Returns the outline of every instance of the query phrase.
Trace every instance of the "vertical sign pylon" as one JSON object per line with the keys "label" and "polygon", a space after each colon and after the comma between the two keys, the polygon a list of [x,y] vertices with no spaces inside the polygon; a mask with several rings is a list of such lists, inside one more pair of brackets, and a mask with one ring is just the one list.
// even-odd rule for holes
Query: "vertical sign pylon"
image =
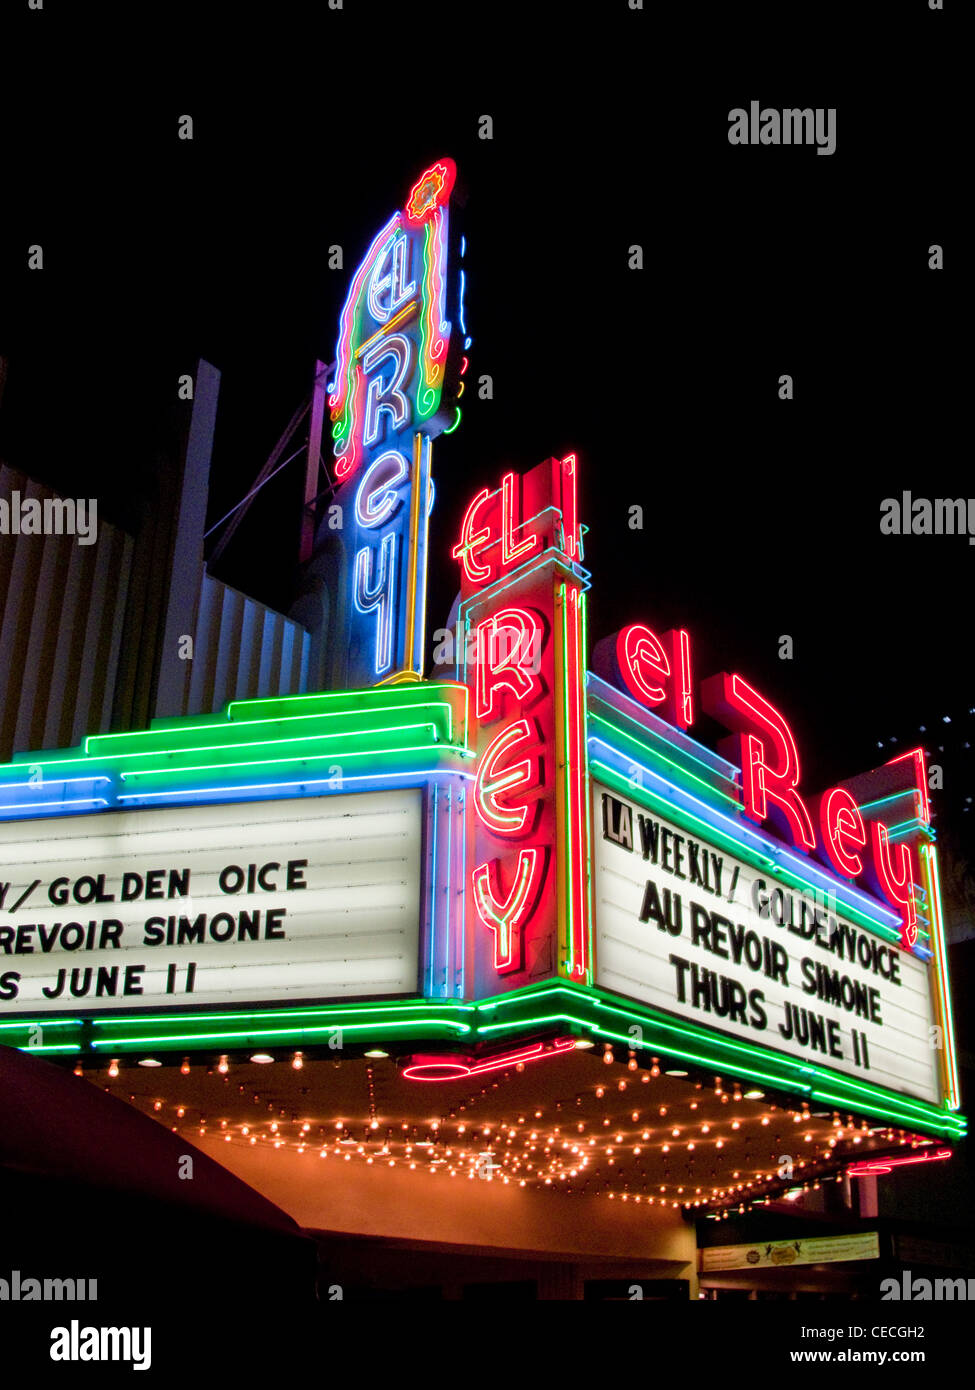
{"label": "vertical sign pylon", "polygon": [[468,506],[453,554],[462,563],[459,674],[472,689],[477,720],[475,775],[470,823],[470,921],[474,934],[473,965],[476,994],[491,994],[557,975],[582,983],[592,983],[590,821],[588,808],[584,691],[585,592],[589,579],[582,567],[581,529],[576,518],[575,457],[548,460],[522,477],[508,472],[494,490],[483,488]]}
{"label": "vertical sign pylon", "polygon": [[333,685],[343,688],[422,679],[424,659],[428,520],[433,501],[430,442],[440,433],[457,427],[470,339],[454,329],[453,319],[463,322],[462,275],[452,280],[449,204],[456,174],[453,161],[444,157],[429,167],[414,184],[405,203],[380,229],[354,274],[341,316],[333,371],[328,386],[336,491],[329,524],[341,549],[336,632],[330,636],[330,676]]}

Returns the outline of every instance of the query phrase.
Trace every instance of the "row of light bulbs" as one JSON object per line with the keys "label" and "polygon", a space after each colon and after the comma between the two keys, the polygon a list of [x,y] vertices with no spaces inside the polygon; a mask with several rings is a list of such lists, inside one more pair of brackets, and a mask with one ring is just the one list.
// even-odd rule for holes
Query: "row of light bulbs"
{"label": "row of light bulbs", "polygon": [[[272,1054],[259,1052],[251,1055],[248,1061],[260,1065],[273,1064],[277,1060]],[[222,1075],[227,1075],[231,1069],[228,1054],[220,1054],[215,1069]],[[138,1060],[138,1065],[145,1068],[154,1068],[164,1066],[163,1062],[153,1057],[146,1057]],[[290,1061],[293,1069],[300,1070],[304,1065],[304,1054],[300,1050],[292,1053]],[[108,1075],[113,1078],[118,1077],[120,1070],[120,1059],[111,1058],[107,1070]],[[191,1071],[191,1064],[188,1057],[184,1057],[180,1067],[181,1074],[188,1075]],[[371,1057],[387,1057],[388,1053],[376,1050],[364,1054]],[[74,1075],[84,1076],[84,1070],[80,1062],[74,1066]]]}
{"label": "row of light bulbs", "polygon": [[[555,1126],[553,1132],[544,1137],[536,1129],[521,1137],[525,1160],[513,1157],[510,1166],[513,1174],[517,1174],[523,1163],[527,1172],[532,1172],[534,1179],[542,1178],[546,1185],[551,1185],[554,1178],[561,1181],[583,1175],[589,1166],[590,1156],[584,1152],[579,1144],[570,1144],[569,1140],[562,1137],[562,1126]],[[735,1198],[747,1189],[777,1181],[774,1174],[758,1172],[753,1180],[747,1180],[729,1188],[713,1187],[711,1196],[684,1205],[709,1205],[722,1199]],[[387,1157],[390,1166],[395,1166],[396,1158],[389,1159],[390,1143],[394,1138],[394,1128],[388,1127],[381,1147],[372,1154],[365,1148],[371,1137],[381,1126],[375,1116],[370,1123],[363,1142],[356,1146],[356,1152],[370,1163],[374,1163],[376,1157]],[[308,1138],[312,1125],[307,1121],[301,1123],[297,1139],[293,1141],[286,1138],[276,1120],[270,1124],[270,1137],[274,1148],[291,1147],[301,1152],[316,1141]],[[471,1139],[476,1139],[478,1128],[485,1141],[489,1141],[493,1128],[497,1128],[500,1136],[507,1134],[507,1146],[512,1145],[518,1134],[515,1126],[503,1123],[498,1126],[471,1126]],[[429,1149],[435,1147],[429,1136],[426,1141],[413,1138],[408,1135],[400,1137],[405,1143],[405,1156],[410,1168],[415,1168],[418,1164],[412,1156],[414,1148]],[[561,1149],[576,1156],[574,1160],[556,1152],[546,1164],[537,1164],[526,1156],[538,1151],[539,1142],[547,1138],[543,1152],[551,1154],[553,1145],[560,1143]],[[348,1125],[340,1119],[335,1126],[344,1136],[334,1145],[334,1152],[340,1153],[339,1145],[350,1147],[357,1145]],[[475,1168],[483,1162],[485,1155],[474,1153],[463,1147],[460,1157],[467,1160],[469,1166]],[[241,1126],[241,1136],[252,1145],[269,1137],[265,1133],[251,1134],[249,1125]],[[429,1128],[436,1136],[437,1145],[447,1144],[446,1136],[437,1132],[442,1127],[434,1120]],[[492,1162],[492,1169],[509,1167],[508,1154],[503,1154],[501,1164],[493,1164],[494,1155],[489,1152]],[[845,1135],[839,1115],[834,1113],[833,1123],[841,1137]],[[613,1146],[606,1146],[605,1151],[609,1167],[614,1163]],[[455,1127],[459,1139],[467,1132],[467,1124],[462,1122]],[[616,1143],[626,1142],[621,1131],[613,1135]],[[586,1122],[579,1122],[576,1127],[580,1134],[585,1131]],[[829,1158],[832,1149],[828,1146],[823,1152],[823,1158]],[[860,1143],[863,1135],[853,1134],[853,1143]],[[225,1132],[222,1137],[229,1142],[236,1136]],[[792,1117],[795,1122],[805,1117],[797,1111]],[[590,1138],[586,1147],[595,1147],[596,1139]],[[453,1156],[453,1151],[448,1147],[443,1152],[449,1157]],[[322,1157],[327,1155],[327,1141],[322,1147]],[[641,1146],[633,1145],[634,1154],[641,1153]],[[807,1166],[805,1161],[800,1161],[796,1167],[803,1169]],[[186,1108],[180,1107],[177,1113],[182,1118]],[[228,1123],[225,1119],[220,1127],[226,1132]],[[887,1138],[893,1139],[893,1130],[887,1130]],[[439,1166],[447,1160],[437,1158],[435,1162]],[[401,1128],[408,1132],[411,1127],[404,1123]],[[519,1123],[525,1123],[527,1117],[519,1116]],[[206,1125],[200,1127],[201,1135],[206,1133]],[[677,1186],[678,1195],[683,1193],[683,1186]],[[736,1170],[733,1177],[738,1180],[740,1173]],[[907,1139],[901,1137],[901,1144],[909,1143]],[[701,1194],[703,1190],[699,1186],[694,1192]],[[154,1108],[159,1109],[162,1103],[157,1101]],[[847,1124],[852,1126],[852,1117],[848,1117]],[[664,1144],[663,1151],[668,1151],[670,1146]],[[701,1129],[710,1129],[706,1122]],[[620,1197],[628,1197],[627,1193],[620,1193]],[[588,1189],[588,1178],[583,1185]],[[668,1190],[665,1184],[660,1191]],[[324,1133],[323,1127],[319,1127],[319,1132]],[[412,1126],[414,1136],[417,1127]],[[650,1132],[644,1131],[643,1138]],[[613,1190],[609,1195],[617,1195]],[[502,1180],[509,1181],[506,1175]],[[378,1135],[374,1141],[378,1144]]]}
{"label": "row of light bulbs", "polygon": [[[609,1188],[608,1181],[602,1185],[605,1195],[611,1199],[678,1208],[722,1207],[724,1215],[737,1204],[740,1212],[745,1210],[743,1197],[752,1205],[767,1204],[769,1198],[753,1196],[766,1184],[777,1181],[774,1174],[757,1173],[754,1179],[745,1179],[727,1188],[713,1187],[711,1195],[705,1195],[701,1186],[694,1187],[694,1197],[683,1198],[685,1184],[659,1184],[659,1195],[639,1193]],[[342,1138],[329,1147],[327,1141],[318,1146],[319,1157],[327,1158],[330,1152],[347,1160],[360,1156],[370,1167],[383,1158],[390,1168],[400,1163],[411,1171],[421,1166],[413,1150],[433,1147],[423,1141],[405,1144],[403,1156],[392,1155],[388,1139],[372,1153],[352,1138]],[[458,1154],[446,1146],[442,1156],[422,1164],[432,1173],[444,1168],[451,1177],[465,1172],[468,1178],[481,1177],[493,1182],[494,1174],[507,1166],[505,1154],[497,1164],[498,1155],[489,1150],[480,1152],[464,1149]],[[518,1177],[520,1162],[516,1160],[509,1173],[500,1173],[500,1180],[505,1186],[514,1183],[523,1188],[530,1183],[553,1187],[581,1174],[588,1165],[588,1158],[583,1154],[574,1169],[562,1166],[556,1171],[546,1171],[529,1162],[525,1168],[532,1176]],[[272,1123],[270,1140],[273,1149],[290,1148],[300,1154],[316,1146],[317,1141],[308,1137],[311,1127],[310,1122],[303,1122],[298,1140],[289,1140],[283,1136],[277,1123]],[[270,1136],[249,1134],[249,1126],[241,1126],[241,1138],[254,1145]],[[802,1190],[819,1190],[822,1181],[816,1176],[801,1183]],[[221,1137],[227,1142],[235,1142],[237,1135],[225,1131]],[[899,1144],[916,1146],[918,1141],[900,1137]],[[802,1160],[796,1167],[803,1170],[808,1165]],[[734,1170],[733,1179],[741,1178],[740,1170]],[[485,1160],[490,1160],[490,1168],[485,1172]],[[200,1134],[206,1134],[206,1126],[200,1126]],[[843,1181],[840,1173],[835,1181]]]}

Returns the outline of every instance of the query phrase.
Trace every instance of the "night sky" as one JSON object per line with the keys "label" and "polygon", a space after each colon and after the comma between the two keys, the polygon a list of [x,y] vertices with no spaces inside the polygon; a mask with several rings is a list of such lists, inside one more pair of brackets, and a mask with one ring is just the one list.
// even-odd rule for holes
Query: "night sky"
{"label": "night sky", "polygon": [[[445,622],[458,581],[449,553],[466,499],[503,472],[574,450],[581,459],[593,641],[632,620],[692,630],[698,675],[738,668],[793,720],[811,793],[921,740],[945,767],[941,814],[966,831],[974,705],[967,616],[975,552],[962,537],[882,537],[879,506],[884,497],[967,495],[958,265],[962,258],[955,84],[945,62],[956,17],[916,4],[857,4],[793,4],[787,28],[778,6],[743,5],[718,20],[696,7],[649,5],[476,7],[459,23],[460,6],[294,5],[257,20],[228,5],[178,4],[85,15],[50,0],[42,15],[23,15],[23,62],[7,104],[0,349],[10,359],[0,448],[6,460],[74,496],[98,495],[103,516],[131,525],[151,499],[158,452],[168,442],[176,378],[204,355],[223,372],[211,489],[211,524],[246,492],[311,379],[316,356],[330,362],[348,277],[375,231],[431,159],[450,153],[465,187],[471,377],[493,376],[494,400],[467,392],[461,428],[436,444],[430,629]],[[215,573],[284,610],[293,596],[304,460],[298,459],[266,488]],[[837,152],[729,145],[727,112],[756,98],[765,106],[835,106]],[[44,272],[26,271],[26,246],[44,244]],[[945,271],[927,269],[929,244],[945,245]],[[326,247],[344,246],[346,271],[327,269]],[[795,400],[778,400],[779,374],[795,377]],[[193,142],[176,139],[183,113],[194,116]],[[627,268],[631,244],[643,245],[645,269]],[[493,116],[494,140],[478,140],[480,115]],[[794,638],[794,660],[778,660],[780,635]],[[644,507],[643,531],[627,526],[632,505]]]}

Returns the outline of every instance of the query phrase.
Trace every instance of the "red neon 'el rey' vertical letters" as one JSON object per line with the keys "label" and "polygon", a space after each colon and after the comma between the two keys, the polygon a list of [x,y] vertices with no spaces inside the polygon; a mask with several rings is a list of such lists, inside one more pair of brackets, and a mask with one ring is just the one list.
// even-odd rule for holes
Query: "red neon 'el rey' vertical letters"
{"label": "red neon 'el rey' vertical letters", "polygon": [[743,808],[746,816],[760,824],[770,816],[770,806],[780,813],[795,844],[807,852],[816,849],[816,839],[809,813],[797,790],[800,774],[798,752],[792,731],[782,714],[737,674],[719,673],[701,683],[701,701],[704,709],[735,732],[731,752],[742,768]]}
{"label": "red neon 'el rey' vertical letters", "polygon": [[863,861],[857,850],[866,847],[868,839],[860,807],[850,792],[842,787],[834,787],[820,796],[814,809],[822,835],[822,848],[828,863],[841,875],[853,879],[863,874]]}
{"label": "red neon 'el rey' vertical letters", "polygon": [[491,500],[490,490],[484,487],[471,501],[462,520],[460,541],[453,548],[451,553],[453,557],[460,560],[466,577],[473,584],[481,584],[491,579],[494,572],[492,563],[482,564],[478,559],[479,552],[489,547],[491,542],[491,530],[489,526],[476,530],[478,513]]}
{"label": "red neon 'el rey' vertical letters", "polygon": [[566,456],[559,461],[558,492],[562,516],[564,551],[571,561],[580,560],[577,510],[577,462],[575,453]]}
{"label": "red neon 'el rey' vertical letters", "polygon": [[[526,531],[520,541],[515,541],[515,529],[524,529],[520,524],[520,507],[516,508],[516,497],[520,481],[512,471],[502,477],[502,564],[506,568],[516,560],[520,560],[535,552],[539,547],[541,539],[535,531]],[[517,509],[519,517],[514,516]]]}
{"label": "red neon 'el rey' vertical letters", "polygon": [[480,919],[495,935],[495,968],[499,973],[521,968],[521,929],[533,910],[544,875],[545,851],[538,846],[518,850],[514,875],[506,897],[501,899],[498,882],[500,862],[496,859],[482,864],[473,870],[471,879],[475,906]]}
{"label": "red neon 'el rey' vertical letters", "polygon": [[486,828],[498,836],[514,838],[531,830],[532,812],[538,805],[529,801],[511,802],[510,798],[517,791],[526,791],[539,784],[538,758],[527,757],[503,767],[507,758],[537,741],[536,734],[527,718],[522,718],[501,729],[480,756],[474,787],[474,803],[477,814]]}
{"label": "red neon 'el rey' vertical letters", "polygon": [[902,942],[907,947],[913,947],[917,940],[917,913],[913,859],[909,846],[903,842],[892,847],[887,828],[881,821],[871,821],[872,860],[872,872],[870,876],[890,903],[902,912]]}
{"label": "red neon 'el rey' vertical letters", "polygon": [[484,723],[490,723],[501,715],[501,692],[507,689],[520,703],[528,703],[542,691],[542,682],[539,672],[542,647],[543,631],[541,617],[531,609],[505,608],[479,623],[475,630],[476,693],[475,704],[477,717]]}

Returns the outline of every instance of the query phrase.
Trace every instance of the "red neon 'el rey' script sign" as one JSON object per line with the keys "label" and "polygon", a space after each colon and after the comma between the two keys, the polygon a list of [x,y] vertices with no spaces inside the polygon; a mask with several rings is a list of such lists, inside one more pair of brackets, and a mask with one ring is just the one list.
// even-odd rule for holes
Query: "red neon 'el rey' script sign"
{"label": "red neon 'el rey' script sign", "polygon": [[781,713],[739,675],[720,673],[705,680],[700,688],[702,708],[735,733],[720,749],[742,768],[743,799],[746,815],[759,823],[771,818],[783,827],[796,846],[810,853],[816,848],[816,838],[809,812],[797,789],[800,777],[799,755],[792,730]]}
{"label": "red neon 'el rey' script sign", "polygon": [[598,643],[593,651],[593,666],[598,673],[618,684],[640,703],[657,711],[662,718],[682,729],[687,729],[694,720],[691,666],[690,637],[685,629],[673,629],[659,637],[649,628],[640,624],[632,624],[613,636]]}
{"label": "red neon 'el rey' script sign", "polygon": [[[741,769],[741,801],[743,814],[760,826],[768,820],[802,852],[815,853],[844,879],[861,878],[901,914],[903,944],[913,946],[917,939],[916,865],[910,845],[891,842],[887,827],[876,813],[869,818],[846,786],[835,787],[816,798],[811,812],[800,789],[801,769],[796,739],[786,717],[741,675],[721,672],[704,679],[699,687],[699,706],[732,733],[718,745],[720,753]],[[694,721],[695,705],[692,691],[690,638],[682,628],[658,636],[644,624],[633,624],[596,645],[593,662],[598,672],[620,685],[633,699],[677,727],[685,729]],[[917,748],[894,762],[910,761],[917,784],[918,816],[927,821],[929,817],[923,751]]]}

